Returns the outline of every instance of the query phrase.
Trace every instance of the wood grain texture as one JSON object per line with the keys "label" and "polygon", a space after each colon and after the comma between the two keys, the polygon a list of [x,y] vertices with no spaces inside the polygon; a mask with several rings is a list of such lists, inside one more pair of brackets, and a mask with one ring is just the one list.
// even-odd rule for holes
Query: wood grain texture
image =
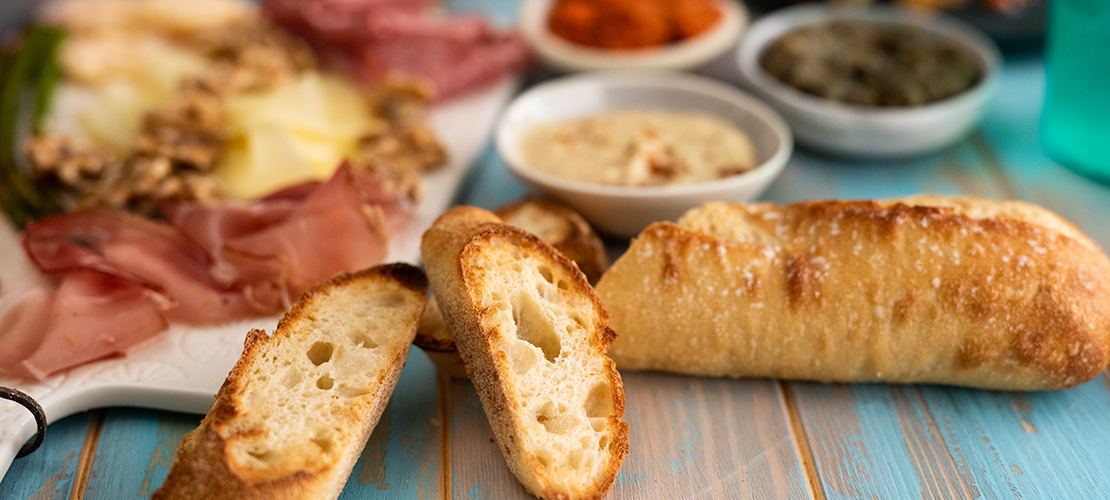
{"label": "wood grain texture", "polygon": [[[393,399],[387,407],[355,466],[340,499],[371,498],[384,495],[400,498],[437,499],[441,497],[439,453],[441,432],[436,407],[435,368],[422,352],[411,351],[394,393],[405,396]],[[197,427],[202,416],[132,408],[118,408],[107,411],[83,494],[89,500],[147,497],[161,485],[169,471],[177,445],[184,435]],[[82,434],[82,443],[76,443],[78,454],[85,438]],[[0,498],[16,498],[0,493]],[[63,498],[69,498],[67,489]],[[51,438],[55,431],[51,425]]]}
{"label": "wood grain texture", "polygon": [[387,497],[428,500],[442,498],[440,474],[441,421],[438,414],[437,403],[436,373],[434,366],[424,353],[416,349],[411,349],[405,366],[390,401],[355,466],[339,499],[353,499]]}
{"label": "wood grain texture", "polygon": [[995,392],[935,386],[915,386],[792,384],[827,498],[1099,498],[1110,489],[1110,477],[1097,471],[1110,470],[1110,457],[1102,451],[1110,448],[1110,433],[1105,432],[1105,417],[1110,411],[1110,388],[1105,373],[1097,379],[1070,390],[1029,393]]}
{"label": "wood grain texture", "polygon": [[961,141],[953,146],[922,157],[886,159],[849,159],[825,156],[801,148],[795,152],[782,174],[761,198],[779,203],[818,199],[866,199],[902,196],[924,193],[953,194],[970,194],[991,198],[1005,198],[1005,193],[999,189],[969,141]]}
{"label": "wood grain texture", "polygon": [[[837,386],[791,384],[827,498],[1095,498],[1107,491],[1106,478],[1092,476],[1092,471],[1107,470],[1106,458],[1090,455],[1107,446],[1102,443],[1110,380],[1105,373],[1097,379],[1073,390],[1034,394],[1000,393],[939,387]],[[1044,156],[1036,131],[1043,91],[1043,65],[1035,60],[1007,64],[998,97],[994,100],[981,127],[966,140],[944,152],[905,162],[898,161],[851,163],[799,153],[766,197],[778,201],[814,198],[874,198],[917,192],[963,193],[998,198],[1019,198],[1047,207],[1075,223],[1104,248],[1110,248],[1110,190],[1068,172]],[[1045,436],[1045,425],[1051,426],[1053,433]]]}
{"label": "wood grain texture", "polygon": [[815,500],[826,500],[821,480],[816,467],[811,446],[806,435],[792,386],[789,382],[780,380],[778,383],[784,399],[784,404],[789,420],[801,463],[805,473],[805,478],[811,497]]}
{"label": "wood grain texture", "polygon": [[[1071,390],[1041,393],[992,392],[932,386],[840,385],[788,383],[800,432],[792,432],[781,392],[775,382],[702,379],[651,374],[624,374],[633,447],[610,498],[810,498],[796,438],[809,446],[819,494],[827,498],[1104,498],[1110,489],[1110,431],[1110,376],[1105,373],[1095,380]],[[1047,207],[1075,223],[1105,249],[1110,248],[1110,189],[1078,177],[1050,160],[1040,147],[1037,128],[1044,82],[1041,60],[1007,62],[998,92],[981,126],[970,138],[938,153],[919,158],[867,161],[826,157],[800,149],[763,199],[779,202],[826,198],[875,198],[929,192],[1023,199]],[[506,467],[472,386],[467,381],[446,381],[437,395],[435,374],[421,354],[411,354],[394,397],[358,463],[341,498],[499,499],[530,498]],[[107,412],[84,498],[128,498],[148,492],[164,479],[168,444],[193,427],[200,416],[118,408]],[[69,499],[82,446],[86,442],[91,413],[82,413],[51,424],[43,449],[15,462],[0,485],[0,499]],[[507,172],[492,145],[487,148],[460,194],[460,202],[491,208],[532,192]],[[490,12],[502,24],[515,20],[515,0],[448,0],[448,10]]]}
{"label": "wood grain texture", "polygon": [[534,499],[517,480],[508,467],[495,439],[494,435],[474,387],[470,380],[450,380],[446,410],[449,420],[450,445],[446,449],[450,462],[450,489],[443,498],[475,500],[490,499]]}
{"label": "wood grain texture", "polygon": [[134,497],[147,498],[161,485],[169,471],[177,445],[182,437],[198,425],[201,416],[162,411],[128,408],[113,408],[105,411],[105,417],[91,467],[84,498],[88,500],[109,500]]}
{"label": "wood grain texture", "polygon": [[702,378],[649,373],[627,373],[623,374],[626,396],[626,420],[630,425],[630,450],[610,498],[619,499],[717,499],[811,498],[800,458],[778,383],[773,381]]}
{"label": "wood grain texture", "polygon": [[965,468],[973,476],[983,498],[1013,498],[1019,495],[1024,498],[1105,498],[1110,488],[1110,477],[1103,472],[1110,470],[1110,433],[1106,432],[1110,405],[1110,380],[1105,372],[1094,380],[1071,390],[1028,393],[1005,392],[1001,393],[924,386],[921,390],[951,454],[966,463]]}
{"label": "wood grain texture", "polygon": [[82,447],[85,441],[93,412],[83,412],[54,422],[49,426],[43,445],[35,452],[23,458],[15,460],[0,483],[0,499],[25,499],[42,500],[69,499],[73,487],[73,483]]}
{"label": "wood grain texture", "polygon": [[[630,425],[631,449],[608,499],[714,499],[811,498],[777,382],[698,378],[655,374],[627,373],[623,375],[627,405],[625,419]],[[509,471],[497,446],[473,387],[468,381],[451,381],[450,399],[452,499],[498,499],[531,498]]]}
{"label": "wood grain texture", "polygon": [[978,498],[979,490],[966,465],[958,466],[918,386],[840,385],[798,383],[792,384],[804,428],[822,480],[826,498],[916,498],[929,499]]}

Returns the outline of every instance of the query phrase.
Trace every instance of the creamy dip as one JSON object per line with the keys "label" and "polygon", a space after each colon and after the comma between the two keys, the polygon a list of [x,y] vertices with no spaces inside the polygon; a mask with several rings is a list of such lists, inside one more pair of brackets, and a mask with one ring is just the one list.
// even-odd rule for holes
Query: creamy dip
{"label": "creamy dip", "polygon": [[583,118],[537,125],[521,133],[519,146],[525,161],[534,168],[561,177],[595,183],[637,186],[649,186],[687,184],[710,181],[738,174],[754,168],[756,161],[754,149],[748,136],[727,121],[704,113],[632,110],[601,113]]}

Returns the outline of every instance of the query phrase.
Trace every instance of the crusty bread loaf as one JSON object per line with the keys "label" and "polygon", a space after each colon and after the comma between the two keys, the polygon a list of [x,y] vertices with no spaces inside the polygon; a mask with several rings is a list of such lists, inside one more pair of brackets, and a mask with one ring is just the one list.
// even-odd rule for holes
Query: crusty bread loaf
{"label": "crusty bread loaf", "polygon": [[677,224],[658,223],[646,228],[598,283],[598,292],[611,311],[613,327],[621,334],[609,353],[622,369],[647,369],[706,375],[770,377],[827,381],[878,381],[945,384],[1012,390],[1065,388],[1092,379],[1107,365],[1110,349],[1110,262],[1092,241],[1057,215],[1028,203],[930,196],[884,201],[815,201],[789,205],[709,203],[684,215]]}
{"label": "crusty bread loaf", "polygon": [[337,277],[307,291],[282,319],[272,337],[257,329],[247,335],[243,354],[226,379],[206,417],[198,428],[181,439],[170,473],[161,488],[154,493],[153,499],[267,499],[333,499],[338,497],[391,394],[406,359],[426,297],[427,281],[420,269],[404,264],[391,264]]}
{"label": "crusty bread loaf", "polygon": [[[498,208],[493,212],[503,221],[538,236],[576,264],[591,283],[596,282],[607,267],[608,259],[601,240],[585,220],[576,212],[562,204],[548,200],[528,198]],[[414,344],[424,350],[440,371],[456,378],[466,378],[465,366],[458,353],[454,338],[441,316],[437,301],[431,297],[420,324]]]}
{"label": "crusty bread loaf", "polygon": [[615,336],[608,324],[608,313],[581,272],[565,257],[532,234],[502,223],[493,213],[471,207],[454,207],[441,216],[423,236],[422,255],[430,282],[446,322],[450,326],[508,466],[529,492],[546,499],[596,499],[607,494],[628,450],[628,425],[623,422],[624,400],[622,381],[612,361],[603,354]]}

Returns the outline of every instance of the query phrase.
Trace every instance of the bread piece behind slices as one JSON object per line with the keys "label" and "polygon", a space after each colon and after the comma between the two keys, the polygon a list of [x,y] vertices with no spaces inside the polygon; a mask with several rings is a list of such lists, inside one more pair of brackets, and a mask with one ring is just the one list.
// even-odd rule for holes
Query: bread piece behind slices
{"label": "bread piece behind slices", "polygon": [[535,235],[552,246],[577,265],[591,283],[596,282],[608,266],[608,259],[603,243],[586,220],[572,209],[560,203],[543,199],[528,198],[499,207],[493,212],[507,224],[520,228]]}
{"label": "bread piece behind slices", "polygon": [[[537,236],[575,263],[591,283],[599,279],[607,266],[608,260],[603,243],[586,221],[579,214],[568,207],[557,202],[542,199],[528,198],[499,207],[493,212],[505,223],[520,228]],[[464,364],[457,350],[454,338],[443,319],[435,297],[430,297],[413,343],[423,350],[436,365],[438,370],[456,378],[467,378]]]}
{"label": "bread piece behind slices", "polygon": [[443,214],[423,237],[422,252],[429,279],[444,317],[452,331],[508,466],[529,492],[546,499],[596,499],[607,494],[628,450],[628,425],[623,422],[624,400],[622,381],[612,361],[603,354],[616,335],[608,325],[608,313],[580,271],[570,261],[534,235],[500,222],[492,213],[472,207],[456,207]]}
{"label": "bread piece behind slices", "polygon": [[181,440],[169,475],[161,488],[153,494],[153,499],[333,499],[338,497],[362,449],[382,413],[405,362],[426,297],[427,280],[419,268],[396,263],[336,277],[307,291],[282,319],[272,337],[259,329],[248,333],[243,354],[226,379],[202,424]]}

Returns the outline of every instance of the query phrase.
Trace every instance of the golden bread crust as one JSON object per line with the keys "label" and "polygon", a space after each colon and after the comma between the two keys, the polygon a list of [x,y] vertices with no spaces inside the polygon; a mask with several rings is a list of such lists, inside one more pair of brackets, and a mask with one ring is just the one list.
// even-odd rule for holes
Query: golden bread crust
{"label": "golden bread crust", "polygon": [[764,377],[852,382],[875,381],[946,384],[1006,390],[1054,389],[1074,386],[1097,376],[1110,359],[1110,262],[1083,233],[1050,212],[1028,204],[967,198],[918,197],[900,201],[815,201],[788,205],[711,203],[687,213],[677,224],[657,223],[644,230],[598,284],[598,292],[611,310],[613,326],[621,333],[610,354],[622,369],[648,369],[717,376]]}
{"label": "golden bread crust", "polygon": [[[427,280],[419,269],[406,264],[390,264],[335,277],[306,291],[279,323],[272,337],[260,329],[248,332],[241,357],[227,377],[209,411],[198,428],[186,435],[179,444],[171,471],[153,499],[324,499],[338,496],[388,400],[403,367],[427,292]],[[390,324],[389,332],[376,332],[372,341],[369,323],[377,321]],[[309,380],[314,396],[304,395],[300,379],[320,376]],[[322,419],[323,427],[306,423],[313,416]],[[327,344],[322,354],[314,354],[317,346]],[[288,380],[274,385],[279,377]]]}
{"label": "golden bread crust", "polygon": [[[505,224],[492,213],[471,207],[454,207],[439,218],[423,237],[422,252],[428,275],[446,323],[450,326],[508,466],[529,492],[548,499],[593,499],[603,497],[610,490],[628,448],[628,425],[622,421],[624,406],[623,385],[614,363],[603,354],[615,337],[604,306],[580,271],[568,259],[534,235]],[[542,444],[562,433],[597,433],[601,439],[590,466],[573,467],[573,458]],[[561,320],[565,330],[538,325],[529,326],[531,322],[560,321],[558,313],[554,319],[533,302],[535,295],[563,305],[562,316],[579,318]],[[586,377],[594,387],[568,387],[559,381],[576,376]],[[569,431],[554,425],[560,421],[568,422]],[[544,280],[528,281],[529,277],[542,275]],[[566,415],[583,413],[589,418],[578,418]],[[572,465],[552,468],[551,463]],[[592,396],[574,400],[587,392]],[[539,330],[538,337],[526,337]],[[578,396],[561,398],[564,393]]]}
{"label": "golden bread crust", "polygon": [[[527,198],[495,209],[494,213],[502,222],[522,229],[539,237],[577,265],[591,283],[596,282],[608,265],[608,258],[602,241],[585,220],[576,212],[560,203],[544,199]],[[435,297],[431,297],[420,325],[414,344],[426,352],[439,370],[455,378],[467,378],[464,364],[458,353],[454,338],[444,322]]]}

